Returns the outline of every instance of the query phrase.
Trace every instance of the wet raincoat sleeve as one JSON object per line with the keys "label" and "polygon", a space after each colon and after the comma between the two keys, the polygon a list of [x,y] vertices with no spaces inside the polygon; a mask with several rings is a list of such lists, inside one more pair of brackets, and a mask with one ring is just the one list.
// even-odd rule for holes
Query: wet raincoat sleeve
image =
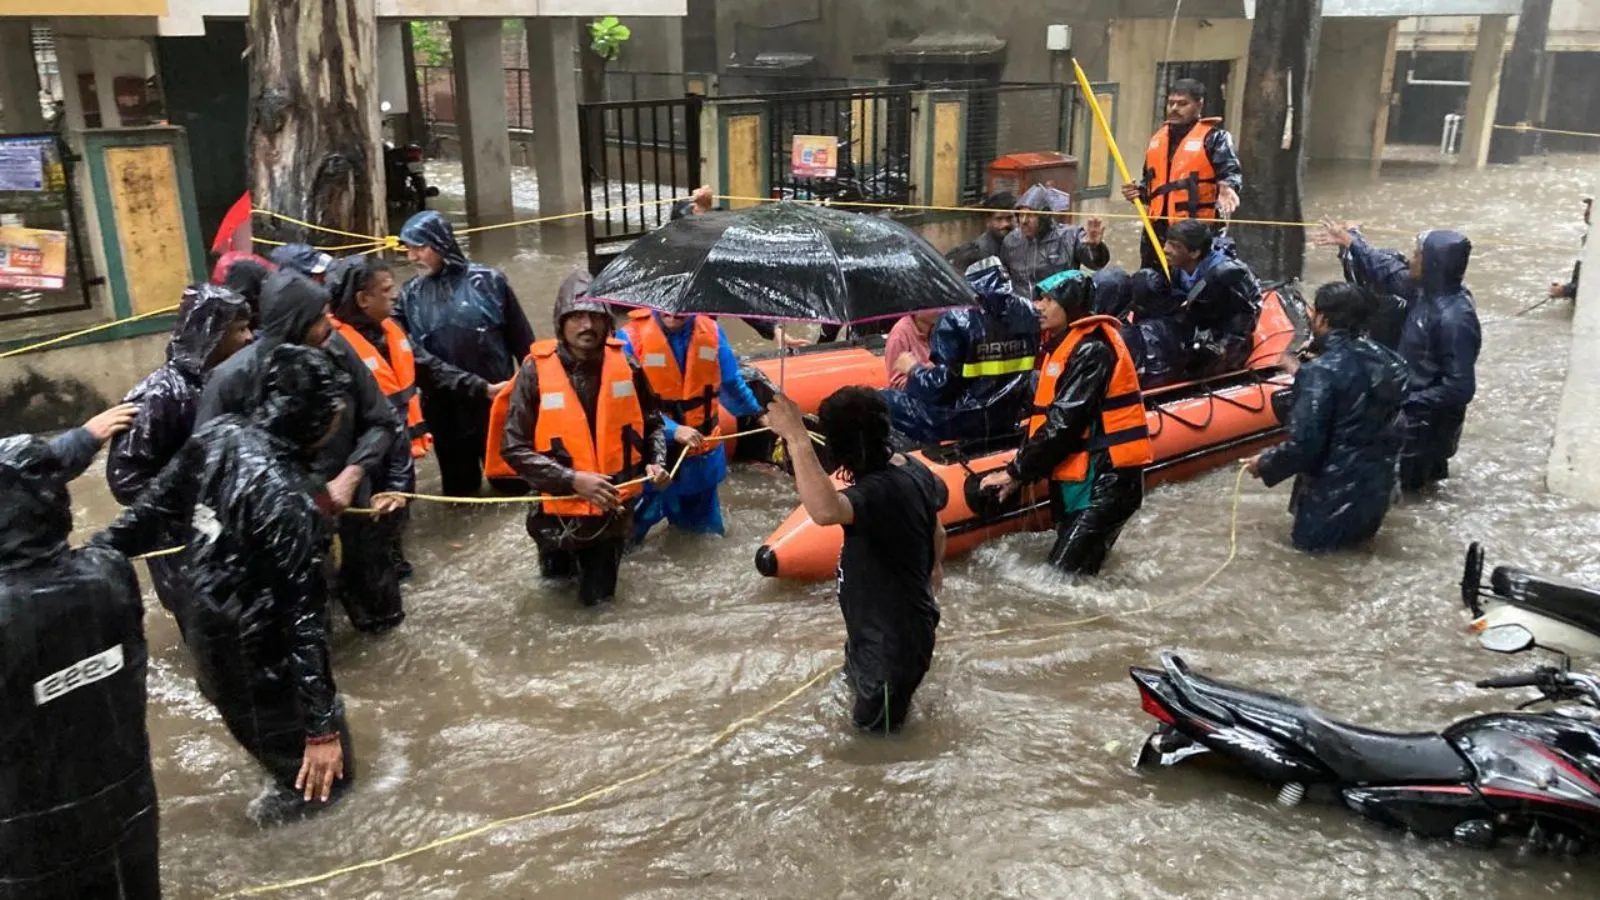
{"label": "wet raincoat sleeve", "polygon": [[384,471],[387,456],[393,443],[402,436],[401,423],[388,399],[384,396],[373,375],[346,344],[336,336],[329,349],[337,363],[350,376],[354,407],[355,446],[345,461],[346,466],[358,466],[370,472]]}
{"label": "wet raincoat sleeve", "polygon": [[481,377],[454,366],[420,347],[412,346],[418,385],[423,394],[436,394],[442,392],[452,392],[487,396],[490,383]]}
{"label": "wet raincoat sleeve", "polygon": [[131,504],[158,475],[188,437],[193,425],[184,403],[167,391],[151,390],[140,397],[140,411],[129,430],[113,438],[108,451],[106,466],[108,484],[115,499],[124,506]]}
{"label": "wet raincoat sleeve", "polygon": [[1069,455],[1085,448],[1090,429],[1098,415],[1115,366],[1115,355],[1108,343],[1096,334],[1083,338],[1068,361],[1067,370],[1058,382],[1057,394],[1045,415],[1045,423],[1027,439],[1007,469],[1015,480],[1025,484],[1043,479]]}
{"label": "wet raincoat sleeve", "polygon": [[[765,412],[742,375],[742,367],[729,342],[725,331],[719,328],[719,363],[722,379],[719,400],[733,416],[757,416]],[[664,426],[667,418],[663,413]]]}
{"label": "wet raincoat sleeve", "polygon": [[270,518],[271,526],[259,537],[264,559],[275,575],[271,587],[279,607],[288,610],[291,632],[288,663],[300,701],[303,724],[308,737],[320,737],[336,732],[336,689],[332,678],[328,649],[329,624],[319,557],[320,523],[294,515],[281,514]]}
{"label": "wet raincoat sleeve", "polygon": [[1358,285],[1409,298],[1418,289],[1401,254],[1374,248],[1359,234],[1355,232],[1353,244],[1340,254],[1349,280]]}
{"label": "wet raincoat sleeve", "polygon": [[1428,387],[1410,394],[1406,403],[1408,410],[1464,409],[1475,396],[1475,366],[1481,347],[1481,327],[1467,300],[1456,299],[1444,303],[1435,327],[1435,339],[1437,375]]}
{"label": "wet raincoat sleeve", "polygon": [[668,433],[661,403],[642,368],[630,354],[628,362],[633,373],[636,394],[639,398],[645,431],[646,463],[665,467],[667,463],[668,445]]}
{"label": "wet raincoat sleeve", "polygon": [[93,538],[92,543],[110,547],[130,557],[165,549],[164,543],[170,539],[169,524],[175,522],[191,521],[200,481],[191,475],[205,468],[205,451],[198,439],[190,438],[151,484],[108,526]]}
{"label": "wet raincoat sleeve", "polygon": [[1231,134],[1222,128],[1214,128],[1207,136],[1205,144],[1208,156],[1219,184],[1224,184],[1237,191],[1242,190],[1242,167]]}
{"label": "wet raincoat sleeve", "polygon": [[506,350],[511,360],[522,360],[535,340],[536,336],[513,289],[503,273],[493,269],[494,280],[502,306]]}
{"label": "wet raincoat sleeve", "polygon": [[1287,441],[1263,453],[1260,459],[1260,476],[1265,486],[1272,487],[1292,477],[1312,472],[1326,459],[1332,438],[1332,420],[1335,391],[1331,368],[1319,365],[1305,365],[1298,370],[1294,383],[1295,400],[1290,420],[1290,435]]}
{"label": "wet raincoat sleeve", "polygon": [[912,397],[926,404],[945,405],[955,400],[949,394],[961,385],[958,368],[968,355],[973,317],[969,311],[956,311],[940,316],[929,338],[929,365],[916,368],[906,376],[905,391]]}
{"label": "wet raincoat sleeve", "polygon": [[68,481],[81,475],[92,462],[101,445],[86,428],[79,427],[67,431],[50,441],[50,450],[66,475]]}
{"label": "wet raincoat sleeve", "polygon": [[1109,246],[1102,242],[1098,244],[1091,244],[1086,241],[1084,229],[1080,226],[1070,226],[1076,247],[1075,252],[1075,258],[1079,267],[1089,269],[1101,269],[1109,264],[1111,258]]}

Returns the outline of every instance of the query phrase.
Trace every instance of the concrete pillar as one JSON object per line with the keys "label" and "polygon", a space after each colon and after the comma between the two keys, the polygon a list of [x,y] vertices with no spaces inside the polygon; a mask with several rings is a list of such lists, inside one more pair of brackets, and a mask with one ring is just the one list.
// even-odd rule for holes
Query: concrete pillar
{"label": "concrete pillar", "polygon": [[[540,216],[580,212],[584,209],[583,174],[581,167],[577,77],[574,62],[578,36],[578,21],[570,17],[540,17],[525,20],[531,83],[537,88],[532,92],[531,109],[533,120],[533,160],[538,180]],[[583,219],[574,217],[550,224],[569,234]]]}
{"label": "concrete pillar", "polygon": [[[503,29],[500,18],[470,18],[450,22],[455,83],[456,122],[459,129],[467,215],[473,226],[512,221],[513,207],[505,81],[502,59]],[[483,233],[491,243],[504,244],[499,238],[511,229],[502,229]]]}
{"label": "concrete pillar", "polygon": [[121,114],[116,102],[115,79],[120,75],[135,74],[120,70],[121,57],[118,50],[121,41],[110,39],[88,38],[88,46],[98,104],[98,109],[102,128],[118,128],[122,125]]}
{"label": "concrete pillar", "polygon": [[63,96],[63,112],[66,130],[70,132],[81,132],[86,128],[84,102],[79,81],[80,74],[93,72],[93,67],[86,38],[57,36],[55,46]]}
{"label": "concrete pillar", "polygon": [[1506,46],[1508,16],[1504,15],[1479,16],[1478,39],[1471,66],[1469,91],[1464,115],[1463,134],[1460,146],[1460,161],[1479,169],[1486,165],[1498,99],[1500,73]]}
{"label": "concrete pillar", "polygon": [[1600,393],[1600,235],[1591,235],[1583,254],[1583,271],[1575,306],[1569,363],[1556,422],[1554,443],[1548,463],[1547,480],[1549,490],[1600,507],[1600,407],[1594,400]]}
{"label": "concrete pillar", "polygon": [[31,22],[27,19],[0,19],[0,105],[3,109],[3,118],[0,122],[0,130],[14,133],[45,131],[45,119],[39,100],[40,85],[31,42]]}

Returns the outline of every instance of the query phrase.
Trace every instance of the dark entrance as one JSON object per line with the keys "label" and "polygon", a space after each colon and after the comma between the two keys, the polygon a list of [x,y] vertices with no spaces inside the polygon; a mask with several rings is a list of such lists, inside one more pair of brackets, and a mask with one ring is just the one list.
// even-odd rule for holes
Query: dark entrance
{"label": "dark entrance", "polygon": [[243,58],[247,45],[244,21],[209,20],[205,36],[156,39],[157,64],[171,124],[186,128],[190,145],[194,187],[200,227],[204,242],[208,245],[229,209],[247,189],[248,143],[248,104],[240,100],[249,96],[248,68]]}

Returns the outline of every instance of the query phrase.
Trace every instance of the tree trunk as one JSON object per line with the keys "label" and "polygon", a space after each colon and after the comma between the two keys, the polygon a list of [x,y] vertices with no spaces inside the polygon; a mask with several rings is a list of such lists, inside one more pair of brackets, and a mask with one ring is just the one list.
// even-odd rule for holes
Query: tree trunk
{"label": "tree trunk", "polygon": [[415,143],[427,150],[431,143],[431,136],[428,132],[428,122],[423,108],[421,87],[418,81],[414,34],[409,21],[402,24],[402,62],[406,80],[407,114],[398,120],[403,134],[397,134],[397,144]]}
{"label": "tree trunk", "polygon": [[[252,0],[250,23],[250,170],[253,205],[318,226],[363,235],[384,234],[384,196],[377,84],[376,0]],[[283,241],[302,241],[322,246],[352,244],[357,240],[258,215],[254,221],[254,236]]]}
{"label": "tree trunk", "polygon": [[[582,103],[597,103],[606,101],[606,76],[607,60],[585,45],[580,52],[582,89]],[[586,39],[586,34],[580,34],[580,39]]]}
{"label": "tree trunk", "polygon": [[[1281,0],[1257,4],[1252,30],[1240,128],[1236,132],[1244,180],[1239,217],[1247,219],[1299,222],[1303,220],[1302,198],[1305,155],[1305,133],[1310,114],[1311,89],[1320,34],[1322,0]],[[1305,235],[1303,227],[1257,226],[1229,226],[1237,242],[1240,256],[1265,280],[1281,281],[1299,278],[1304,273]]]}
{"label": "tree trunk", "polygon": [[[1524,0],[1512,46],[1503,64],[1494,123],[1501,125],[1514,125],[1532,121],[1537,98],[1538,86],[1542,83],[1541,70],[1546,63],[1545,47],[1547,40],[1552,0]],[[1534,135],[1499,129],[1491,135],[1488,161],[1492,163],[1517,163]]]}

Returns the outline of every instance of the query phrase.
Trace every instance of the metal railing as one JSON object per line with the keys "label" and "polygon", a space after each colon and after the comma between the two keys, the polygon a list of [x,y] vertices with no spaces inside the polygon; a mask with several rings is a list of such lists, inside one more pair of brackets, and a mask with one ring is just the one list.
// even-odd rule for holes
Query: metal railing
{"label": "metal railing", "polygon": [[[687,94],[692,75],[686,73],[607,71],[605,75],[605,101],[634,101],[679,98]],[[456,93],[453,67],[449,65],[418,65],[416,71],[424,121],[430,125],[456,123]],[[505,67],[504,72],[508,128],[513,131],[533,131],[535,122],[531,107],[533,92],[529,67]]]}
{"label": "metal railing", "polygon": [[988,167],[996,159],[1007,154],[1054,150],[1074,155],[1077,129],[1073,127],[1080,113],[1081,102],[1077,88],[1056,84],[990,83],[964,86],[968,97],[962,200],[971,203],[981,199],[985,191]]}
{"label": "metal railing", "polygon": [[580,155],[586,191],[586,243],[591,271],[597,273],[627,242],[646,234],[670,220],[672,198],[686,196],[701,183],[700,113],[703,99],[695,95],[676,99],[617,101],[579,105]]}

